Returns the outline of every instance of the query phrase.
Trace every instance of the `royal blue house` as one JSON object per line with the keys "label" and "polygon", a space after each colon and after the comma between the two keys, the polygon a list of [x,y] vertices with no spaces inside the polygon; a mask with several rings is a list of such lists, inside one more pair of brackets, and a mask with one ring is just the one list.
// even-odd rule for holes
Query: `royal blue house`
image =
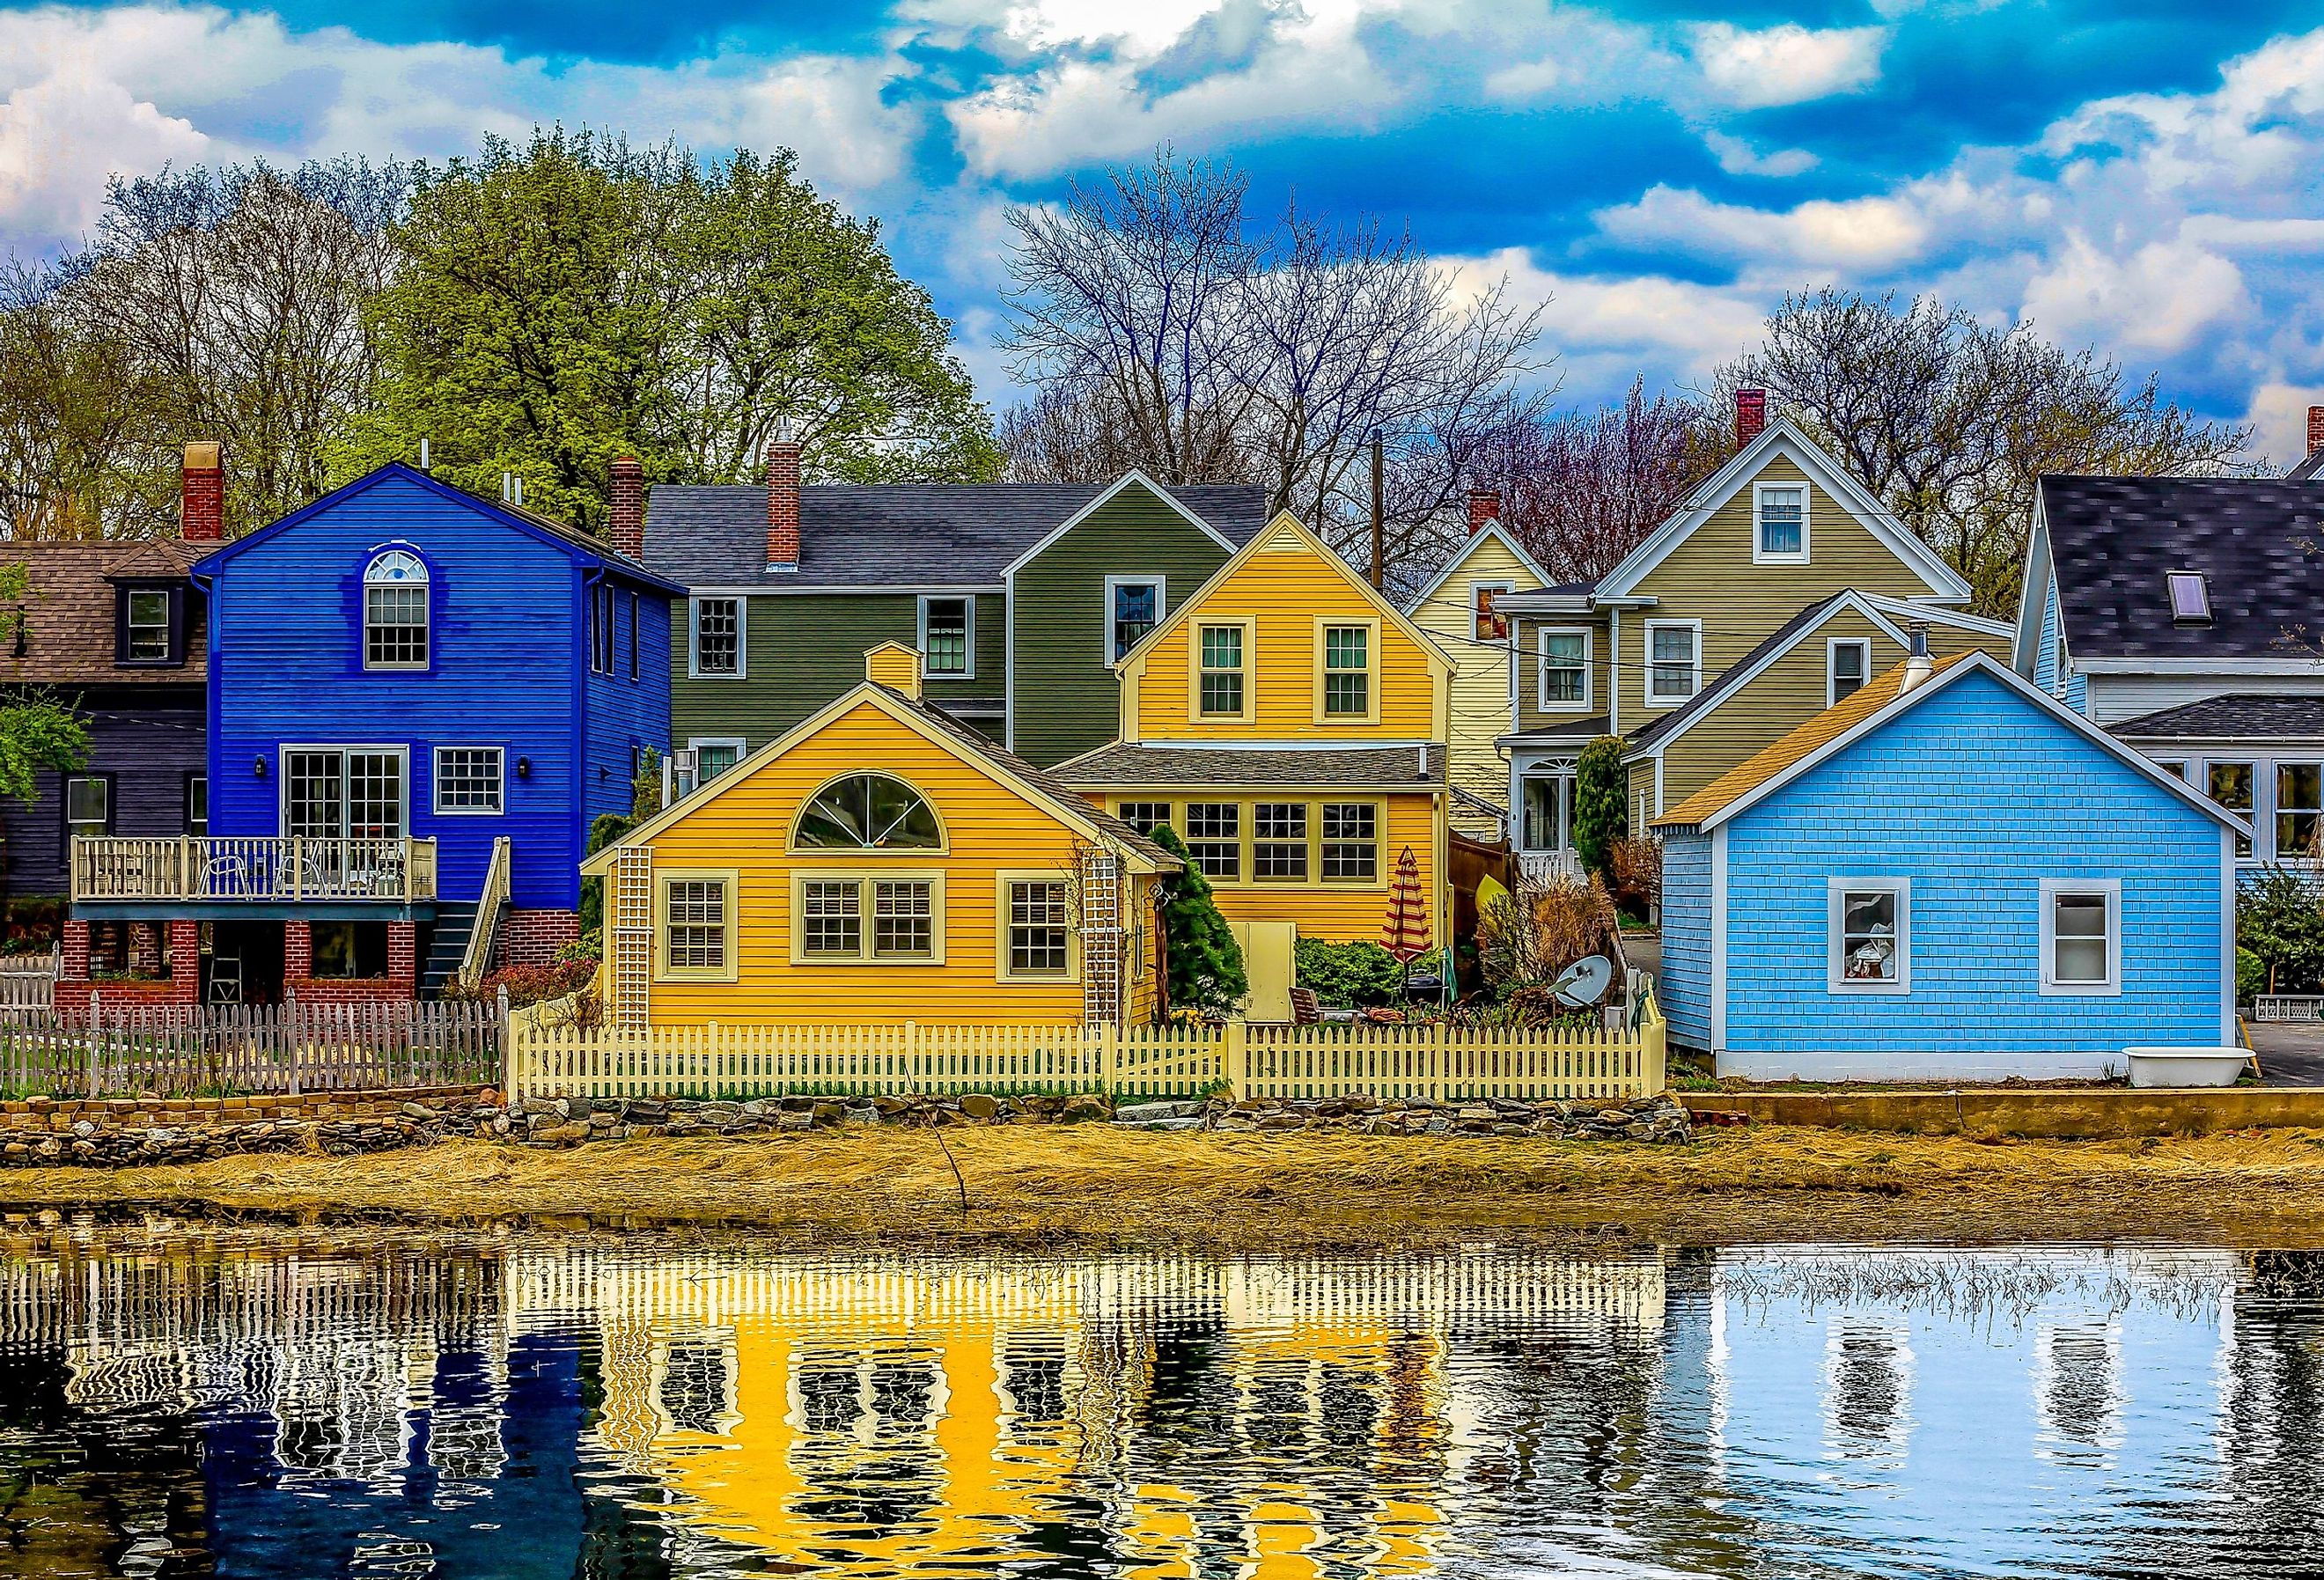
{"label": "royal blue house", "polygon": [[545,960],[577,933],[578,866],[592,818],[628,808],[641,752],[668,744],[670,605],[678,590],[592,536],[520,508],[476,498],[400,463],[381,468],[198,560],[191,571],[208,603],[208,836],[171,848],[89,847],[75,886],[75,920],[127,917],[199,923],[203,996],[266,1001],[289,985],[306,998],[402,996],[434,986],[461,962],[483,896],[506,894],[489,918],[499,965]]}
{"label": "royal blue house", "polygon": [[1713,1055],[1718,1073],[1763,1078],[2041,1078],[2121,1073],[2129,1046],[2218,1047],[2236,1041],[2233,956],[2236,843],[2250,832],[2239,819],[1987,655],[1971,654],[1902,664],[1698,792],[1655,825],[1665,842],[1662,995],[1674,1043]]}

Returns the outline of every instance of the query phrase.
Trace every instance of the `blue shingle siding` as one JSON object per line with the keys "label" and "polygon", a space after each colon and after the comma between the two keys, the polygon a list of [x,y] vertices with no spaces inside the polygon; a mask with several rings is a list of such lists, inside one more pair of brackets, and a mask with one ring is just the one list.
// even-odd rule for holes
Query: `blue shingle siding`
{"label": "blue shingle siding", "polygon": [[[210,725],[213,835],[272,836],[280,833],[284,744],[401,746],[407,753],[409,833],[438,840],[438,893],[447,901],[475,898],[496,836],[513,844],[512,902],[520,908],[570,909],[577,902],[577,867],[588,815],[626,807],[631,744],[667,745],[669,599],[651,583],[639,584],[643,631],[638,682],[627,679],[628,583],[618,577],[616,672],[592,677],[585,585],[599,563],[583,549],[516,524],[490,509],[393,467],[205,562],[211,579]],[[363,574],[374,555],[392,545],[418,553],[429,569],[429,662],[426,670],[367,670],[363,667]],[[438,746],[503,747],[503,813],[438,816],[432,798]]]}
{"label": "blue shingle siding", "polygon": [[2033,678],[2036,685],[2052,696],[2063,699],[2063,693],[2060,685],[2059,606],[2058,588],[2053,576],[2044,582],[2042,621]]}
{"label": "blue shingle siding", "polygon": [[[2220,826],[1987,674],[1969,674],[1736,818],[1729,825],[1726,1049],[1738,1052],[2102,1053],[2142,1043],[2216,1045],[2221,1019]],[[1831,993],[1826,985],[1828,880],[1835,876],[1901,877],[1911,881],[1908,994]],[[2040,992],[2040,880],[2115,879],[2121,882],[2122,991],[2119,996],[2043,996]]]}
{"label": "blue shingle siding", "polygon": [[1662,968],[1656,984],[1674,1042],[1698,1050],[1710,1049],[1711,836],[1696,831],[1672,831],[1664,841],[1663,893],[1661,901]]}

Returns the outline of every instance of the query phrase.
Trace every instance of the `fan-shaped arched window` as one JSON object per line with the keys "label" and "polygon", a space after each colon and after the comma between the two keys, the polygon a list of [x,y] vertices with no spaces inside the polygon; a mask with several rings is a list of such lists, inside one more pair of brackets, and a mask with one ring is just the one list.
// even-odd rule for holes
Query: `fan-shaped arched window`
{"label": "fan-shaped arched window", "polygon": [[416,555],[401,550],[388,550],[374,556],[364,571],[364,665],[366,670],[426,669],[429,657],[429,581],[427,567]]}
{"label": "fan-shaped arched window", "polygon": [[934,808],[909,784],[882,774],[862,772],[835,781],[819,790],[802,809],[793,829],[793,847],[803,849],[879,850],[935,850],[943,848],[943,833]]}

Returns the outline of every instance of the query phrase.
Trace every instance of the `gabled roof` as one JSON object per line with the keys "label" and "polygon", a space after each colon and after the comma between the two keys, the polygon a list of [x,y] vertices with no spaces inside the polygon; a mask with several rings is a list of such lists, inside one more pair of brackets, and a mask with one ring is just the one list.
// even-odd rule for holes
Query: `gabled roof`
{"label": "gabled roof", "polygon": [[1489,541],[1496,541],[1516,558],[1540,587],[1547,587],[1553,578],[1496,519],[1469,536],[1450,553],[1441,567],[1404,605],[1407,613],[1416,612],[1464,566],[1476,550]]}
{"label": "gabled roof", "polygon": [[2324,741],[2324,695],[2225,694],[2118,721],[2107,727],[2118,737],[2145,741]]}
{"label": "gabled roof", "polygon": [[2310,454],[2286,473],[2286,480],[2296,482],[2314,481],[2324,476],[2324,449]]}
{"label": "gabled roof", "polygon": [[[2045,476],[2038,480],[2038,512],[2059,592],[2063,633],[2076,661],[2111,658],[2295,660],[2305,655],[2285,637],[2304,629],[2311,642],[2324,640],[2324,483],[2272,478],[2186,478]],[[2206,624],[2175,623],[2165,578],[2172,571],[2194,571],[2204,575],[2213,618]]]}
{"label": "gabled roof", "polygon": [[1266,521],[1266,492],[1256,485],[1204,485],[1163,488],[1134,472],[1106,485],[1051,484],[813,485],[800,490],[800,557],[797,570],[769,572],[766,560],[767,492],[763,485],[658,485],[650,490],[642,559],[657,572],[696,587],[766,587],[771,590],[887,587],[901,591],[933,586],[998,587],[1016,563],[1127,485],[1148,486],[1229,550],[1247,541]]}
{"label": "gabled roof", "polygon": [[493,522],[597,562],[624,577],[672,594],[682,594],[685,590],[618,552],[607,541],[580,529],[522,507],[486,499],[401,462],[389,462],[264,526],[213,550],[190,568],[192,576],[207,580],[231,559],[391,479],[410,484]]}
{"label": "gabled roof", "polygon": [[590,876],[606,872],[615,851],[646,843],[672,825],[742,783],[756,767],[770,762],[860,704],[867,703],[941,748],[973,760],[1088,839],[1120,848],[1137,872],[1176,871],[1179,861],[1151,840],[1089,802],[1056,777],[1015,756],[934,707],[891,688],[867,680],[862,681],[811,716],[585,861],[580,870]]}
{"label": "gabled roof", "polygon": [[1861,739],[1973,674],[1988,675],[2035,707],[2213,820],[2248,837],[2250,827],[2205,796],[1983,652],[1964,652],[1934,660],[1929,678],[1908,691],[1903,687],[1908,666],[1900,662],[1838,705],[1823,711],[1695,793],[1653,824],[1657,827],[1712,829],[1771,795]]}
{"label": "gabled roof", "polygon": [[1923,581],[1934,599],[1965,603],[1972,596],[1969,585],[1915,534],[1896,521],[1885,506],[1825,452],[1807,439],[1788,419],[1769,425],[1708,480],[1649,537],[1596,584],[1595,594],[1600,599],[1628,596],[1646,575],[1759,474],[1769,457],[1780,453],[1800,467],[1816,486],[1841,505]]}
{"label": "gabled roof", "polygon": [[20,640],[0,646],[0,685],[80,686],[199,686],[205,679],[207,649],[191,599],[185,618],[184,663],[172,666],[116,666],[116,580],[180,581],[204,545],[189,545],[176,538],[137,541],[0,541],[0,565],[27,565],[31,596],[23,604],[24,620]]}

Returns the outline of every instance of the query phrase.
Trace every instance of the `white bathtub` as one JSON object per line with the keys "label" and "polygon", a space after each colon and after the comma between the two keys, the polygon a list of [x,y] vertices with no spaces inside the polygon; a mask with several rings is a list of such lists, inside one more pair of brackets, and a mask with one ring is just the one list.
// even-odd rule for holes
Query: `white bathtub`
{"label": "white bathtub", "polygon": [[2130,1047],[2123,1050],[2128,1062],[2131,1086],[2139,1088],[2229,1086],[2250,1067],[2251,1056],[2247,1050],[2228,1047]]}

